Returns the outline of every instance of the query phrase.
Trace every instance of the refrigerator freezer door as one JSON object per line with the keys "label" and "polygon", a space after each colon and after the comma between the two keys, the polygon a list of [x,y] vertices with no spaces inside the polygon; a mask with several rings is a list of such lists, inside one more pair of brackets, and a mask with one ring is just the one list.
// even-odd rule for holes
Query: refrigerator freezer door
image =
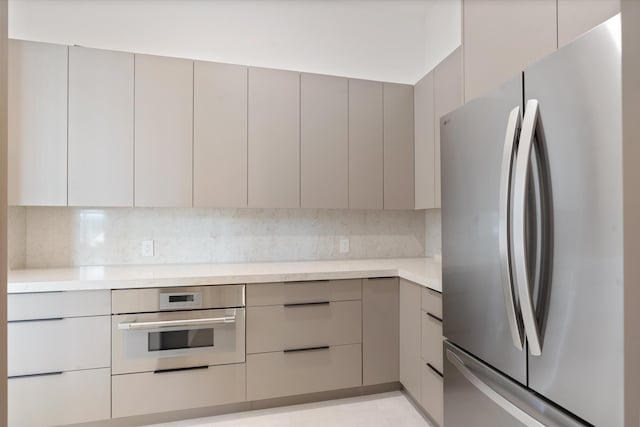
{"label": "refrigerator freezer door", "polygon": [[542,345],[540,356],[529,356],[529,387],[590,423],[600,426],[623,426],[623,220],[620,20],[619,15],[525,71],[525,98],[539,100],[539,115],[546,142],[552,197],[553,227],[550,295],[545,330],[541,331]]}
{"label": "refrigerator freezer door", "polygon": [[507,129],[511,112],[522,104],[522,79],[518,77],[485,97],[477,99],[441,119],[442,193],[442,244],[444,335],[451,341],[521,383],[526,384],[526,352],[515,347],[515,342],[513,318],[520,311],[512,308],[513,312],[507,311],[508,303],[503,286],[500,236],[501,218],[501,179]]}
{"label": "refrigerator freezer door", "polygon": [[444,374],[445,378],[444,389],[444,424],[448,427],[516,427],[520,426],[533,427],[572,427],[585,426],[581,422],[543,400],[521,385],[502,375],[490,367],[449,343],[445,341],[444,352]]}

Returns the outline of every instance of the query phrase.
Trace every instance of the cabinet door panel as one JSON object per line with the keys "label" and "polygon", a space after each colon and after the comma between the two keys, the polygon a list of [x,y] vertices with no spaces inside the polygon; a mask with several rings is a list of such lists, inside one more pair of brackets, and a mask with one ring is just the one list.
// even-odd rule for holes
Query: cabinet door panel
{"label": "cabinet door panel", "polygon": [[571,42],[576,38],[620,12],[621,6],[620,0],[558,0],[557,6],[558,20],[558,47],[561,47]]}
{"label": "cabinet door panel", "polygon": [[135,206],[148,207],[192,207],[192,180],[193,80],[193,62],[188,60],[144,55],[136,55],[135,60]]}
{"label": "cabinet door panel", "polygon": [[344,78],[310,74],[302,74],[301,79],[301,207],[306,208],[348,208],[348,80]]}
{"label": "cabinet door panel", "polygon": [[363,385],[370,385],[399,381],[399,290],[397,278],[363,279],[362,322],[363,366]]}
{"label": "cabinet door panel", "polygon": [[495,88],[514,77],[527,66],[555,50],[557,46],[556,0],[512,0],[508,1],[498,0],[463,0],[463,38],[465,71],[464,86],[466,102]]}
{"label": "cabinet door panel", "polygon": [[349,209],[383,209],[383,108],[382,83],[378,82],[350,79],[349,84]]}
{"label": "cabinet door panel", "polygon": [[66,46],[15,40],[9,40],[8,93],[8,205],[47,206],[65,206],[67,202],[67,92],[68,50]]}
{"label": "cabinet door panel", "polygon": [[383,103],[384,107],[384,123],[383,127],[384,139],[384,209],[414,209],[414,185],[414,110],[413,87],[408,85],[384,83]]}
{"label": "cabinet door panel", "polygon": [[452,111],[461,106],[463,102],[462,87],[462,48],[459,47],[440,63],[434,70],[434,98],[435,128],[434,146],[435,196],[435,208],[441,208],[441,170],[440,147],[440,120],[442,116]]}
{"label": "cabinet door panel", "polygon": [[194,207],[247,207],[247,68],[240,66],[197,61],[194,66]]}
{"label": "cabinet door panel", "polygon": [[435,207],[435,189],[436,183],[435,168],[440,166],[436,164],[435,151],[434,139],[435,135],[434,90],[434,72],[430,72],[419,81],[414,87],[415,141],[415,209],[429,209]]}
{"label": "cabinet door panel", "polygon": [[8,380],[8,426],[36,427],[82,423],[88,423],[93,421],[108,420],[111,416],[111,374],[109,368],[66,372],[56,375],[52,375],[12,378]]}
{"label": "cabinet door panel", "polygon": [[248,207],[273,208],[300,208],[300,74],[295,72],[252,68],[249,71],[248,114],[249,118],[248,135]]}
{"label": "cabinet door panel", "polygon": [[68,155],[69,167],[68,176],[69,206],[133,206],[133,200],[134,102],[134,55],[128,53],[98,50],[72,46],[69,50],[69,151]]}
{"label": "cabinet door panel", "polygon": [[420,392],[421,386],[421,313],[420,304],[421,290],[419,286],[402,279],[400,280],[399,299],[400,311],[399,318],[400,332],[399,336],[400,348],[400,381],[405,388],[416,401],[420,402],[421,396]]}

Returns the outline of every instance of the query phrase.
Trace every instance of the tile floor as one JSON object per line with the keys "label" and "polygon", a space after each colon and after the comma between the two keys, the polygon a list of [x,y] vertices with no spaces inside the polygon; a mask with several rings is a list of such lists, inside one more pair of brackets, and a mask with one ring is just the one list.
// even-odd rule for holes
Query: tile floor
{"label": "tile floor", "polygon": [[430,427],[430,425],[400,391],[365,396],[277,408],[232,414],[154,425],[153,427],[327,427],[357,426],[370,427]]}

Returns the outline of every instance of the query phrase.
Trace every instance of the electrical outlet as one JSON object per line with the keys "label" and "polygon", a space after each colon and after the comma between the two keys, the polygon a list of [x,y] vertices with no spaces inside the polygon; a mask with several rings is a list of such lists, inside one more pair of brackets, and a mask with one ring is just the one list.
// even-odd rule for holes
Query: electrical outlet
{"label": "electrical outlet", "polygon": [[340,239],[339,245],[339,249],[340,253],[349,253],[350,249],[350,243],[349,239],[343,238],[345,239]]}
{"label": "electrical outlet", "polygon": [[142,242],[142,256],[145,257],[153,257],[154,255],[154,240],[146,240]]}

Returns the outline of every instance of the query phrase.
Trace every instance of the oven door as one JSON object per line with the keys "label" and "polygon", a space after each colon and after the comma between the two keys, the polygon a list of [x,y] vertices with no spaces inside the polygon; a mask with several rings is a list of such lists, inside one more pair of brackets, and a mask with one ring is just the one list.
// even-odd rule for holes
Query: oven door
{"label": "oven door", "polygon": [[240,308],[226,309],[183,311],[137,314],[115,315],[112,319],[112,374],[119,374],[156,371],[245,362],[245,308]]}

